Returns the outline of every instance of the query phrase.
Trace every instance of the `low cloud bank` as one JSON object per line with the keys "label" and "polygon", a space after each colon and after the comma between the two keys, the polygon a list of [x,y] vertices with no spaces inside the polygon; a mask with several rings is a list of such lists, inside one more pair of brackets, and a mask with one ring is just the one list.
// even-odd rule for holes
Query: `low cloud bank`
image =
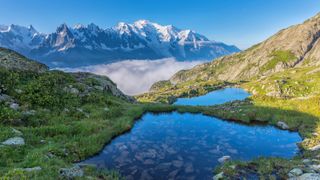
{"label": "low cloud bank", "polygon": [[174,74],[180,70],[185,69],[189,69],[193,67],[198,64],[203,63],[203,61],[181,62],[175,60],[170,58],[165,59],[155,60],[129,60],[108,64],[95,65],[76,68],[63,68],[59,70],[71,72],[90,72],[95,74],[108,76],[112,80],[117,84],[119,89],[120,89],[125,93],[129,95],[135,95],[143,93],[148,91],[152,84],[158,81],[162,80],[166,80],[170,78]]}

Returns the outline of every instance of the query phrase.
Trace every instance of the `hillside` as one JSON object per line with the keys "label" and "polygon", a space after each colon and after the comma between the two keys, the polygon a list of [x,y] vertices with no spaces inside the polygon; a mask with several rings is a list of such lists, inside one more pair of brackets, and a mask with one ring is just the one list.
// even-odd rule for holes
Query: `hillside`
{"label": "hillside", "polygon": [[109,78],[86,73],[66,73],[58,71],[49,71],[46,66],[26,58],[10,50],[0,48],[0,164],[0,179],[73,179],[77,177],[89,178],[114,179],[119,178],[119,174],[112,171],[97,171],[92,167],[79,167],[72,163],[85,159],[100,151],[106,142],[108,142],[114,137],[130,129],[135,119],[151,107],[135,104],[132,98],[123,94]]}
{"label": "hillside", "polygon": [[162,86],[158,82],[153,86],[158,88],[151,88],[151,92],[140,97],[144,101],[162,99],[167,97],[171,94],[178,96],[187,96],[193,92],[193,94],[202,94],[206,91],[215,89],[216,84],[221,84],[238,83],[241,81],[249,81],[254,78],[264,77],[275,73],[284,71],[287,69],[302,67],[311,67],[320,65],[320,13],[301,24],[292,26],[277,33],[268,39],[242,52],[219,58],[211,62],[199,65],[189,70],[183,70],[177,73],[168,81]]}
{"label": "hillside", "polygon": [[162,25],[144,20],[140,20],[131,24],[127,23],[121,22],[115,27],[103,29],[94,24],[84,25],[77,25],[74,27],[70,27],[65,24],[60,25],[54,32],[48,34],[40,33],[33,27],[25,27],[16,25],[4,26],[0,26],[0,46],[14,50],[28,57],[36,59],[52,67],[60,66],[69,66],[67,67],[90,65],[105,63],[109,63],[122,60],[135,59],[158,59],[171,57],[181,61],[188,60],[207,60],[240,51],[237,47],[210,40],[204,36],[191,30],[182,30],[171,25]]}

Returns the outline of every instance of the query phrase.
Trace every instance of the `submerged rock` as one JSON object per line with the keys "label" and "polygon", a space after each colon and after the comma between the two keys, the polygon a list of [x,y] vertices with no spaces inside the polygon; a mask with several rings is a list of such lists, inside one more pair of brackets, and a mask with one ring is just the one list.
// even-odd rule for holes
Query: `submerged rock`
{"label": "submerged rock", "polygon": [[285,122],[279,121],[277,122],[277,126],[281,128],[282,129],[286,130],[290,128],[289,127]]}
{"label": "submerged rock", "polygon": [[224,163],[230,160],[231,158],[231,156],[224,156],[220,158],[219,157],[218,162],[223,163]]}
{"label": "submerged rock", "polygon": [[5,141],[1,143],[4,145],[20,146],[25,145],[25,142],[23,138],[19,137],[15,137],[13,138],[8,139]]}

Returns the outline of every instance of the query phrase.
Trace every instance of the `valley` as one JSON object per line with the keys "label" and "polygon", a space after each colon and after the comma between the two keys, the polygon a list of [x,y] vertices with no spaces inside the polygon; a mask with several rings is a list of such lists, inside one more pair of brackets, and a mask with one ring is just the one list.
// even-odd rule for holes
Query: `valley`
{"label": "valley", "polygon": [[206,37],[191,30],[182,30],[171,25],[165,26],[145,20],[136,21],[132,24],[121,22],[115,27],[103,29],[93,24],[70,27],[64,23],[53,33],[40,33],[31,26],[27,27],[13,25],[0,27],[0,179],[167,179],[283,179],[298,180],[320,179],[320,13],[300,23],[281,30],[265,40],[243,51],[234,46],[210,40]]}

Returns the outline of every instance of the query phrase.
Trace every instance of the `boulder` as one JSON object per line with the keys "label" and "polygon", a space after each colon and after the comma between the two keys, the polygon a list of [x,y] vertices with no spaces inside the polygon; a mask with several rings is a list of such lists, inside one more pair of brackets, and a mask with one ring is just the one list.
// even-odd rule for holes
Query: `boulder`
{"label": "boulder", "polygon": [[232,158],[229,156],[223,156],[217,160],[219,161],[217,162],[224,163],[230,160]]}
{"label": "boulder", "polygon": [[320,180],[320,174],[318,173],[304,173],[306,174],[302,174],[302,175],[295,178],[289,178],[292,180]]}
{"label": "boulder", "polygon": [[277,126],[281,128],[282,129],[286,130],[290,128],[289,127],[285,122],[279,121],[277,122]]}
{"label": "boulder", "polygon": [[10,106],[10,108],[14,110],[18,110],[19,108],[19,104],[15,103],[11,103]]}
{"label": "boulder", "polygon": [[309,150],[314,151],[320,150],[320,144],[317,145],[310,148],[309,149]]}
{"label": "boulder", "polygon": [[295,168],[291,170],[288,174],[289,177],[295,177],[299,176],[303,174],[303,171],[299,168]]}
{"label": "boulder", "polygon": [[9,96],[5,94],[0,94],[0,102],[7,102],[12,101],[12,98]]}
{"label": "boulder", "polygon": [[78,89],[74,88],[70,88],[69,92],[73,94],[78,95],[80,93]]}
{"label": "boulder", "polygon": [[1,143],[4,145],[19,146],[25,145],[25,142],[23,138],[19,137],[16,137],[8,139],[5,141]]}
{"label": "boulder", "polygon": [[71,168],[61,168],[59,172],[61,177],[68,179],[74,179],[76,177],[83,177],[84,173],[82,169],[81,169],[79,165],[76,165]]}

